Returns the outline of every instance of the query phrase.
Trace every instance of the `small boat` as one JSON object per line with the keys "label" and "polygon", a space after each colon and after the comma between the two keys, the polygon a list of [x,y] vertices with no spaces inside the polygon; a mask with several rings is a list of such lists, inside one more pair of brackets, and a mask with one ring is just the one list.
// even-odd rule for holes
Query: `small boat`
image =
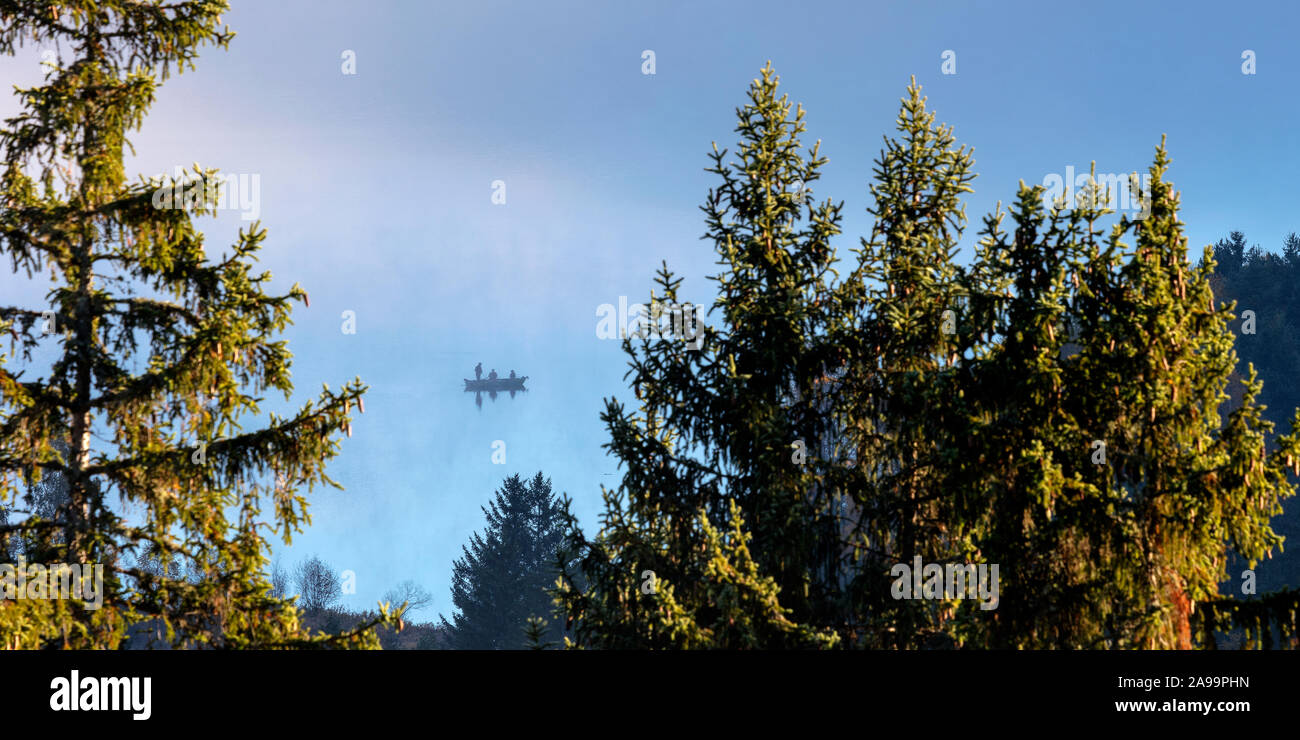
{"label": "small boat", "polygon": [[503,378],[474,380],[464,378],[465,386],[465,391],[504,391],[525,390],[524,383],[529,376],[520,376],[513,378],[507,377]]}

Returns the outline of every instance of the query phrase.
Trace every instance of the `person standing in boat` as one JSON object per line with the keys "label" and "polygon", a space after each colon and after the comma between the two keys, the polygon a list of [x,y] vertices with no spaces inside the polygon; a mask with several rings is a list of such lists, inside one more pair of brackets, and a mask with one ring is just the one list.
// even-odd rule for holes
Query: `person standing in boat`
{"label": "person standing in boat", "polygon": [[492,369],[489,375],[489,380],[494,380],[498,379],[498,375],[494,368]]}
{"label": "person standing in boat", "polygon": [[513,380],[517,377],[515,372],[512,368],[509,375],[509,378]]}
{"label": "person standing in boat", "polygon": [[482,365],[480,361],[474,369],[476,380],[482,380]]}

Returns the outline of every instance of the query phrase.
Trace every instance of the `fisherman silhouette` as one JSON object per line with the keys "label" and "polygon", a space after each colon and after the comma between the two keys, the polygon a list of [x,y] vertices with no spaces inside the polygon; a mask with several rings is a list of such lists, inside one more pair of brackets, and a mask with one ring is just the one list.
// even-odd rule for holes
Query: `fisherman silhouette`
{"label": "fisherman silhouette", "polygon": [[516,378],[516,374],[513,368],[510,372],[509,378],[514,379]]}
{"label": "fisherman silhouette", "polygon": [[482,376],[482,365],[480,361],[475,367],[474,372],[475,370],[476,380],[481,380]]}
{"label": "fisherman silhouette", "polygon": [[489,380],[496,380],[498,377],[498,375],[494,368],[490,373],[489,376]]}

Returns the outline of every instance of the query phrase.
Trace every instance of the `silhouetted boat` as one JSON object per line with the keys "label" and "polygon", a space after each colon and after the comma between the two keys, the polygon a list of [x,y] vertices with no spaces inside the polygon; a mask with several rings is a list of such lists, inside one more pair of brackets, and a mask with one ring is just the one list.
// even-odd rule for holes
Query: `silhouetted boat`
{"label": "silhouetted boat", "polygon": [[466,391],[502,391],[525,390],[524,383],[529,376],[521,376],[513,378],[506,377],[504,378],[476,380],[464,379]]}

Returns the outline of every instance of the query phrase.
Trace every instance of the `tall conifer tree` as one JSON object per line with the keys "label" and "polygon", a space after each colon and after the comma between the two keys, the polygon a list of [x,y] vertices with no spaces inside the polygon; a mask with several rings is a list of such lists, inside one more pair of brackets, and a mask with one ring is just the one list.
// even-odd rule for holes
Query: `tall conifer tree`
{"label": "tall conifer tree", "polygon": [[[0,495],[12,502],[20,486],[51,472],[66,477],[67,499],[52,516],[11,517],[0,538],[38,538],[59,562],[104,565],[104,608],[91,611],[75,600],[19,600],[0,608],[0,640],[10,647],[114,648],[139,623],[163,624],[173,644],[243,647],[311,644],[288,603],[270,596],[264,572],[268,547],[261,528],[277,530],[286,542],[307,518],[304,488],[333,483],[323,471],[366,388],[358,381],[321,395],[285,419],[271,413],[267,427],[247,432],[240,424],[259,412],[260,393],[271,389],[290,396],[290,352],[275,335],[288,325],[292,301],[307,302],[307,293],[296,285],[284,296],[265,292],[271,275],[252,268],[267,232],[254,223],[222,257],[210,261],[191,217],[215,212],[214,172],[197,170],[187,182],[128,181],[122,164],[129,131],[139,127],[162,79],[192,66],[202,44],[225,48],[233,35],[220,21],[224,0],[163,4],[118,0],[0,0],[0,51],[11,54],[26,41],[58,51],[43,85],[18,91],[21,111],[0,129],[0,249],[17,271],[53,277],[47,305],[0,309],[21,366],[0,365]],[[184,565],[185,579],[132,565],[146,551]],[[329,644],[378,645],[372,632],[362,630],[332,639]],[[183,197],[156,208],[156,192],[178,184]],[[32,378],[33,359],[54,356],[46,374]],[[66,440],[66,455],[50,442]]]}
{"label": "tall conifer tree", "polygon": [[996,619],[977,622],[975,644],[1011,647],[1191,648],[1193,605],[1218,598],[1230,548],[1253,563],[1280,543],[1268,524],[1292,489],[1284,470],[1296,462],[1296,437],[1281,435],[1275,452],[1268,454],[1257,383],[1249,377],[1243,403],[1223,421],[1219,414],[1236,360],[1227,306],[1215,306],[1209,283],[1211,252],[1193,269],[1177,215],[1178,197],[1164,177],[1168,160],[1163,144],[1157,151],[1142,217],[1125,215],[1104,239],[1095,222],[1110,212],[1094,186],[1075,208],[1044,210],[1041,188],[1022,188],[1013,215],[1015,234],[1001,232],[1001,213],[989,218],[974,274],[985,282],[971,285],[983,306],[994,305],[995,342],[986,360],[976,363],[963,394],[978,409],[972,447],[984,470],[962,479],[986,505],[975,542],[983,557],[1003,565],[1002,602]]}
{"label": "tall conifer tree", "polygon": [[854,358],[844,366],[832,408],[859,465],[852,486],[855,516],[851,545],[856,558],[855,608],[863,613],[863,644],[913,647],[928,644],[940,634],[943,611],[934,601],[894,599],[889,576],[894,565],[943,562],[966,554],[964,523],[953,509],[946,473],[962,437],[967,417],[955,382],[965,349],[958,345],[958,320],[965,320],[964,270],[953,261],[966,220],[961,198],[974,178],[971,150],[957,145],[951,127],[938,124],[914,80],[902,100],[894,139],[887,136],[869,187],[875,224],[869,238],[862,238],[857,265],[845,284],[859,292],[849,330],[833,338]]}
{"label": "tall conifer tree", "polygon": [[556,559],[563,538],[561,500],[553,494],[550,481],[538,473],[528,481],[516,474],[506,479],[489,505],[483,508],[487,525],[481,534],[476,531],[453,566],[452,597],[457,611],[450,620],[442,618],[442,627],[448,631],[453,649],[524,649],[532,639],[540,644],[558,639],[560,630],[553,617],[554,607],[548,591],[557,578]]}
{"label": "tall conifer tree", "polygon": [[[733,162],[714,145],[709,171],[721,179],[701,209],[722,270],[715,278],[719,296],[712,310],[722,325],[705,327],[700,348],[665,330],[625,341],[638,408],[633,412],[611,399],[601,417],[612,433],[608,449],[627,468],[619,489],[604,491],[607,515],[600,534],[590,543],[576,527],[571,529],[570,552],[583,551],[587,590],[567,577],[558,595],[576,621],[577,643],[608,647],[790,647],[835,644],[846,612],[845,552],[838,531],[846,497],[839,481],[824,481],[829,462],[817,452],[837,420],[827,412],[830,373],[847,361],[842,349],[827,339],[844,331],[845,299],[833,283],[835,254],[828,241],[839,232],[840,204],[812,202],[811,189],[825,160],[814,146],[802,152],[803,110],[777,94],[778,80],[769,64],[750,86],[748,103],[737,110],[739,143]],[[678,304],[681,280],[663,267],[650,303]]]}

